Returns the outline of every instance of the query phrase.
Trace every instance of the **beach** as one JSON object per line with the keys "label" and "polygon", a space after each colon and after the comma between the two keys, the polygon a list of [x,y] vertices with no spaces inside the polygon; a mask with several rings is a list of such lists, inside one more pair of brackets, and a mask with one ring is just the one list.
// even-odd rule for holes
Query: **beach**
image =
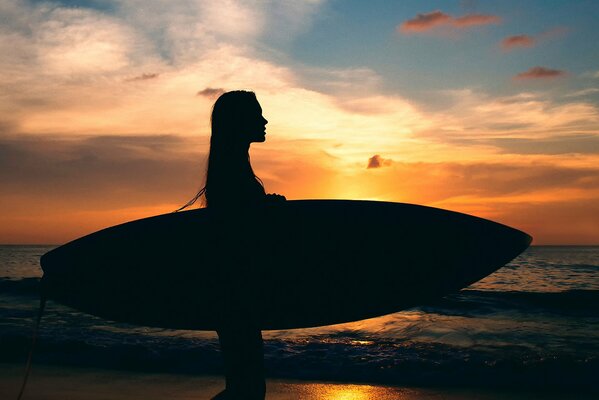
{"label": "beach", "polygon": [[[175,374],[137,373],[121,371],[79,368],[72,368],[41,366],[34,366],[24,398],[30,400],[126,400],[161,400],[167,398],[173,400],[198,400],[209,399],[224,388],[224,380],[216,376],[198,376]],[[274,379],[268,379],[267,384],[267,400],[461,400],[488,400],[561,399],[594,399],[598,393],[584,393],[573,391],[522,391],[500,389],[446,388],[424,388],[361,384]],[[0,399],[16,399],[21,382],[23,367],[9,364],[0,364]]]}

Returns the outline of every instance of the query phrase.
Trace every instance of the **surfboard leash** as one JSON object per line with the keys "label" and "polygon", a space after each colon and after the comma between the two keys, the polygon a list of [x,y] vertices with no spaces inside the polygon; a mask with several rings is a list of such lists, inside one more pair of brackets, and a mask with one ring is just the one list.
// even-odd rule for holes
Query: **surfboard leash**
{"label": "surfboard leash", "polygon": [[37,317],[36,319],[35,326],[28,357],[25,370],[25,373],[20,391],[18,395],[17,400],[21,400],[30,374],[32,363],[32,359],[36,342],[38,336],[41,320],[46,303],[46,295],[42,292],[40,295],[40,304]]}

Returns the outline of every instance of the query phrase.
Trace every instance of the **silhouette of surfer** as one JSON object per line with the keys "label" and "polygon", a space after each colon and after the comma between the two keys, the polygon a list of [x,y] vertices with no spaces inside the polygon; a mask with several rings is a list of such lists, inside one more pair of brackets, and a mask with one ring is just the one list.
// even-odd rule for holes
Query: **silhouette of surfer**
{"label": "silhouette of surfer", "polygon": [[[252,264],[248,255],[252,250],[247,244],[247,238],[251,234],[246,217],[270,202],[284,201],[286,197],[276,194],[266,194],[262,182],[254,173],[250,163],[249,150],[251,143],[265,141],[267,119],[262,116],[262,109],[254,93],[247,91],[231,91],[221,95],[214,104],[211,117],[211,135],[206,184],[193,199],[180,209],[186,208],[204,195],[206,205],[221,217],[215,233],[220,236],[221,248],[217,250],[222,263],[241,267],[225,269],[239,272],[237,276],[222,276],[227,293],[223,293],[220,327],[217,331],[225,365],[226,389],[212,399],[243,400],[265,399],[265,384],[263,354],[263,340],[252,301],[256,294],[246,285],[250,280],[245,278],[251,274]],[[229,245],[232,240],[235,244],[235,251]]]}

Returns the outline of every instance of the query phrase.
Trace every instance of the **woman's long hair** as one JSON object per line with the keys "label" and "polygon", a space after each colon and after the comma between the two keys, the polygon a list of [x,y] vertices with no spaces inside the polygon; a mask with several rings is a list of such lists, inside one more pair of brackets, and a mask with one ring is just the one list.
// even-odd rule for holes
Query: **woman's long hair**
{"label": "woman's long hair", "polygon": [[238,90],[224,93],[214,103],[211,116],[211,136],[205,184],[192,199],[175,211],[180,211],[196,203],[200,198],[204,197],[203,205],[208,206],[211,193],[220,190],[228,185],[235,185],[239,179],[255,180],[262,185],[261,181],[254,173],[250,163],[248,148],[248,141],[244,138],[246,123],[251,116],[258,102],[254,92]]}

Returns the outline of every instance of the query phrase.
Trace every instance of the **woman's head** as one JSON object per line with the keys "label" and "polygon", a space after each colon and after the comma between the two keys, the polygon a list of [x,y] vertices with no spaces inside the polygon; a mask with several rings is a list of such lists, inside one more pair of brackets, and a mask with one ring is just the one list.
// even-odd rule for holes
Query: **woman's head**
{"label": "woman's head", "polygon": [[177,210],[177,212],[193,205],[203,194],[208,205],[208,198],[211,194],[213,200],[218,192],[223,193],[225,187],[234,187],[248,181],[262,183],[254,174],[251,166],[248,153],[250,142],[265,142],[265,127],[268,122],[262,115],[262,110],[254,92],[238,90],[224,93],[217,99],[213,107],[211,118],[212,135],[211,135],[205,186],[199,191],[193,199]]}
{"label": "woman's head", "polygon": [[245,147],[254,142],[265,142],[265,127],[268,122],[262,115],[262,110],[254,92],[240,90],[227,92],[221,95],[214,104],[211,119],[212,136],[211,141],[214,145],[217,142],[228,147],[232,148],[240,146]]}

